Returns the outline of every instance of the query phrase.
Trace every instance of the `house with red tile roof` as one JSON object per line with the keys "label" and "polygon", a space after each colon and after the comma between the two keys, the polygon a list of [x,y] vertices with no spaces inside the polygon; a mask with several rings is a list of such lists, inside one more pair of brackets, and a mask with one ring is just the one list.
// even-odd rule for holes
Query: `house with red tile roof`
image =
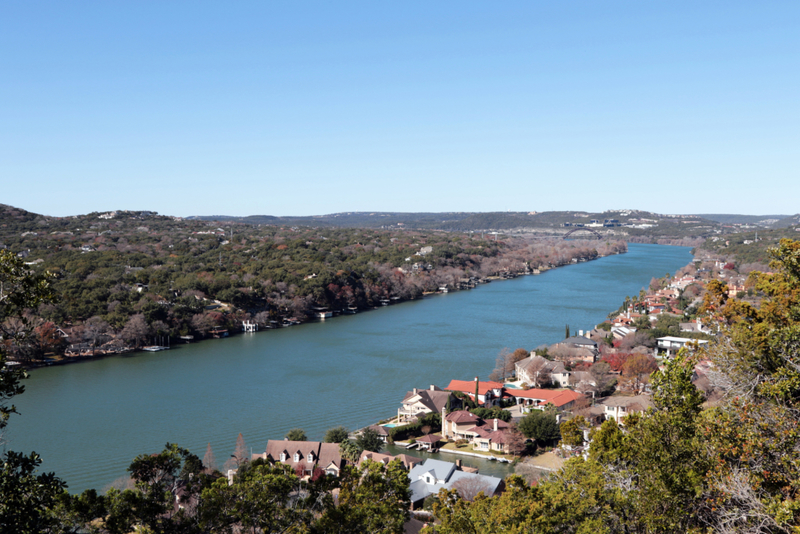
{"label": "house with red tile roof", "polygon": [[517,403],[533,409],[542,409],[550,403],[560,411],[573,407],[578,400],[585,398],[583,394],[577,392],[569,389],[530,389],[526,390],[510,390],[508,394],[517,399]]}
{"label": "house with red tile roof", "polygon": [[483,406],[489,407],[498,403],[504,397],[504,384],[492,381],[479,381],[477,376],[473,381],[452,380],[445,390],[467,394],[474,400],[476,387],[476,381],[478,386],[478,403]]}

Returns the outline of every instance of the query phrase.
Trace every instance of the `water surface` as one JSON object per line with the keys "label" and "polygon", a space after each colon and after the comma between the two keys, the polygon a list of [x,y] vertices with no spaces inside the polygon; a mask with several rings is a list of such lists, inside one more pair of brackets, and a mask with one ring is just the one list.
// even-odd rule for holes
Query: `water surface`
{"label": "water surface", "polygon": [[202,457],[209,442],[220,465],[232,454],[239,431],[253,451],[263,452],[269,439],[281,439],[290,428],[302,427],[311,439],[321,439],[326,429],[341,424],[354,429],[395,414],[406,391],[431,384],[446,386],[451,379],[485,378],[492,370],[497,353],[505,347],[530,349],[562,339],[566,323],[573,331],[591,328],[619,306],[626,295],[636,294],[653,278],[672,273],[692,260],[689,248],[630,244],[628,253],[556,269],[543,274],[487,284],[470,291],[454,292],[315,323],[177,347],[165,352],[136,354],[34,370],[23,395],[14,400],[22,415],[13,417],[7,431],[10,450],[37,451],[44,459],[43,467],[65,479],[74,493],[93,486],[100,489],[123,474],[135,455],[160,451],[167,442],[178,443]]}

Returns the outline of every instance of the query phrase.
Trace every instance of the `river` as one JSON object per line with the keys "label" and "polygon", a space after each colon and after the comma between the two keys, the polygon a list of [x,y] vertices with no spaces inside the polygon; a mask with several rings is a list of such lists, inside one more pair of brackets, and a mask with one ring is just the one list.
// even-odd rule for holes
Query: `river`
{"label": "river", "polygon": [[167,442],[177,443],[202,457],[209,442],[220,465],[231,455],[240,431],[253,452],[263,452],[269,439],[281,439],[290,428],[303,428],[311,439],[321,439],[326,429],[341,424],[354,430],[395,414],[406,391],[414,387],[445,386],[452,379],[485,378],[493,369],[495,357],[503,347],[528,349],[563,339],[566,323],[575,331],[592,328],[620,305],[626,295],[635,295],[655,277],[674,272],[693,260],[688,247],[629,244],[629,252],[506,281],[497,281],[472,290],[439,295],[321,322],[181,346],[159,353],[141,353],[33,370],[24,394],[14,399],[21,415],[12,417],[6,435],[9,450],[38,452],[43,458],[43,470],[53,471],[67,482],[72,493],[91,487],[101,489],[123,474],[135,455],[160,451]]}

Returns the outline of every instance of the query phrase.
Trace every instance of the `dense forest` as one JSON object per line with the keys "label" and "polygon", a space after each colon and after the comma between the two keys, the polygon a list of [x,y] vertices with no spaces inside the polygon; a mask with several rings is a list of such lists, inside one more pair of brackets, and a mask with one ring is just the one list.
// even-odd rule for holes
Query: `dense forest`
{"label": "dense forest", "polygon": [[[51,283],[60,298],[28,312],[36,325],[36,343],[11,347],[14,356],[25,363],[68,348],[76,354],[118,351],[170,337],[201,338],[224,329],[241,330],[242,321],[253,321],[266,328],[305,321],[322,311],[353,312],[401,300],[414,299],[438,290],[468,288],[491,277],[505,277],[626,251],[624,241],[572,241],[430,231],[260,225],[187,220],[144,212],[97,213],[56,219],[5,206],[0,217],[0,247],[14,253],[32,270],[52,273]],[[3,327],[12,335],[14,322]]]}

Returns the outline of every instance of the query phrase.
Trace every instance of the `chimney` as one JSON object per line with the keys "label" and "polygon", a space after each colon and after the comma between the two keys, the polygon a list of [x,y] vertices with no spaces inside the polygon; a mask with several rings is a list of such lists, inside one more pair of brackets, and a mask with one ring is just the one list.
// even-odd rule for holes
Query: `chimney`
{"label": "chimney", "polygon": [[447,435],[446,414],[446,406],[443,406],[442,409],[441,419],[442,421],[442,434],[445,439],[449,438],[448,437]]}
{"label": "chimney", "polygon": [[417,394],[417,390],[418,392],[417,388],[413,388],[412,392],[414,393],[412,394]]}
{"label": "chimney", "polygon": [[435,390],[435,386],[434,385],[430,385],[430,391],[434,391]]}
{"label": "chimney", "polygon": [[456,459],[455,464],[457,469],[460,470],[461,470],[462,466],[462,460],[460,459]]}
{"label": "chimney", "polygon": [[498,420],[496,417],[494,420],[494,431],[497,431],[498,429]]}
{"label": "chimney", "polygon": [[578,336],[581,337],[585,336],[584,335],[584,331],[583,330],[579,330],[578,332]]}

